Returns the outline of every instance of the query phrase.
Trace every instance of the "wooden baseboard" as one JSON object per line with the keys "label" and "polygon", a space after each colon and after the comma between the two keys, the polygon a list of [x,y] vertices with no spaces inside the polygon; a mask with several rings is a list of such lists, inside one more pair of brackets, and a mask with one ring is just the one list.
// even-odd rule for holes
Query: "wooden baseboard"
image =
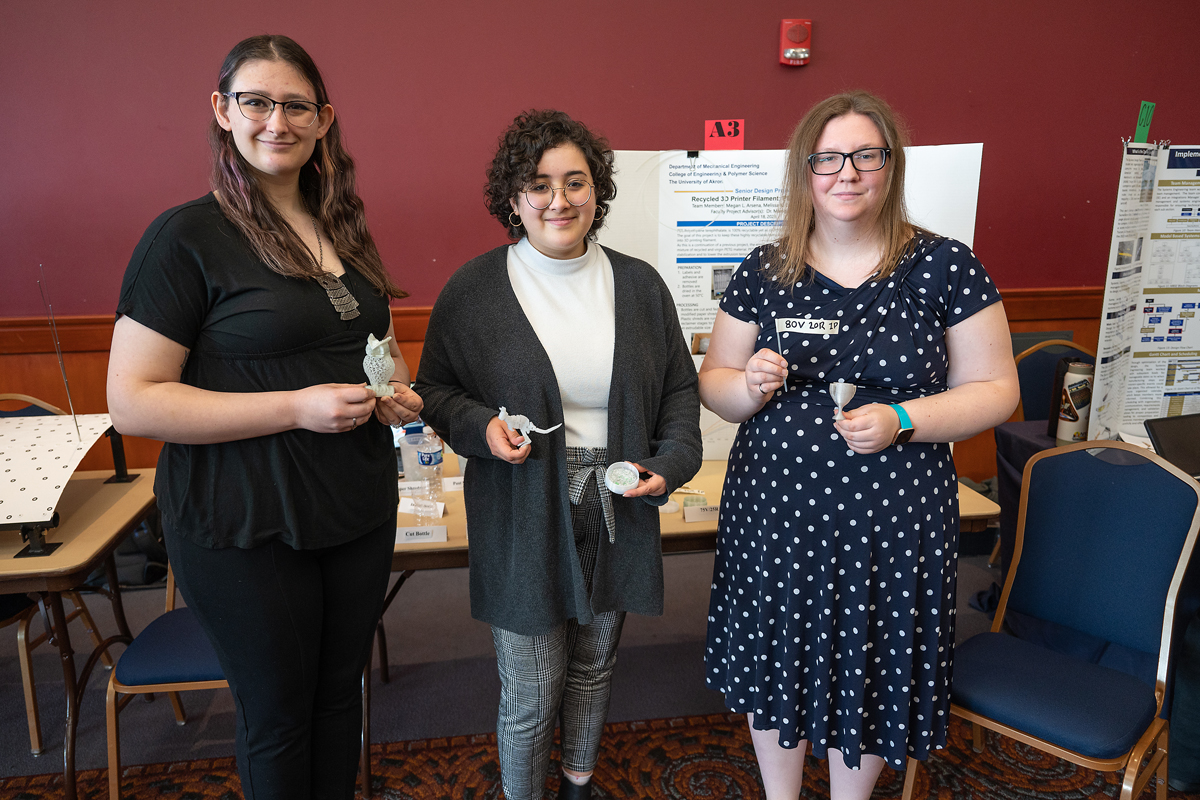
{"label": "wooden baseboard", "polygon": [[1006,312],[1010,321],[1041,321],[1082,319],[1100,321],[1104,286],[1081,286],[1075,287],[1011,289],[1001,291]]}
{"label": "wooden baseboard", "polygon": [[[0,318],[0,391],[23,392],[66,408],[67,401],[51,331],[44,317]],[[1104,287],[1086,286],[1002,290],[1006,312],[1013,331],[1070,330],[1078,342],[1095,348],[1098,338]],[[80,413],[106,412],[105,386],[108,356],[115,319],[107,315],[61,317],[55,322],[76,410]],[[392,317],[396,339],[413,375],[418,368],[421,348],[431,312],[431,307],[394,307]],[[955,446],[955,459],[960,475],[982,480],[995,474],[994,444],[990,431]],[[161,444],[132,438],[126,443],[130,467],[153,467]],[[107,469],[103,453],[89,455],[82,468]]]}
{"label": "wooden baseboard", "polygon": [[[56,319],[56,327],[62,352],[106,352],[110,349],[115,317],[106,315],[62,316]],[[0,318],[0,356],[10,355],[55,353],[54,338],[47,319],[36,317]],[[391,308],[397,342],[422,342],[432,307]]]}

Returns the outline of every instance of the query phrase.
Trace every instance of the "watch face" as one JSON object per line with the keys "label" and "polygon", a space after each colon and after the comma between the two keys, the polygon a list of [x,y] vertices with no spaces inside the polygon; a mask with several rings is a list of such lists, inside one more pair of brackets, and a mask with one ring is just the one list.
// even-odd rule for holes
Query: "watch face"
{"label": "watch face", "polygon": [[914,433],[914,428],[907,428],[899,431],[893,444],[903,444],[909,442]]}

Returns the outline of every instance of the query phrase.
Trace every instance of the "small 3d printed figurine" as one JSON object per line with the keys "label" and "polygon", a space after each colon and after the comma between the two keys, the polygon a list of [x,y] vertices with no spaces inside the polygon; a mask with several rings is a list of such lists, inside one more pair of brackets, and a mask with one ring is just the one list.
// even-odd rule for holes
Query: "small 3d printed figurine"
{"label": "small 3d printed figurine", "polygon": [[499,409],[499,419],[507,425],[510,430],[522,432],[523,440],[520,447],[527,445],[531,441],[529,437],[530,432],[535,432],[541,434],[547,434],[562,426],[562,422],[549,429],[541,429],[537,427],[524,415],[509,415],[504,406]]}
{"label": "small 3d printed figurine", "polygon": [[839,381],[839,382],[830,382],[828,391],[836,406],[834,418],[836,422],[844,419],[843,408],[854,396],[856,392],[856,385]]}
{"label": "small 3d printed figurine", "polygon": [[368,337],[363,363],[363,367],[368,379],[368,388],[372,390],[376,397],[391,397],[395,395],[395,388],[388,383],[395,371],[395,363],[391,355],[388,345],[391,339],[390,335],[381,341],[377,340],[371,332]]}

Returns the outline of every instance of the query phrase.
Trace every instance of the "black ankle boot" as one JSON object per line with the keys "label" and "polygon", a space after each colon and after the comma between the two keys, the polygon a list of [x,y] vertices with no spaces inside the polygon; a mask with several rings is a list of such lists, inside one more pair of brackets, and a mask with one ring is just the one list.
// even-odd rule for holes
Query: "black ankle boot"
{"label": "black ankle boot", "polygon": [[586,784],[580,785],[575,784],[564,775],[560,777],[560,784],[557,796],[559,800],[590,800],[592,791],[592,780],[589,780]]}

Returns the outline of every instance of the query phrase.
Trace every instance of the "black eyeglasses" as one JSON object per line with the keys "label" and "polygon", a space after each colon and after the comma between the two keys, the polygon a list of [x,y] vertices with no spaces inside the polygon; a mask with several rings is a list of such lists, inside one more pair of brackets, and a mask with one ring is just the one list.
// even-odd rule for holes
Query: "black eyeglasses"
{"label": "black eyeglasses", "polygon": [[277,106],[282,106],[287,120],[298,127],[310,127],[316,120],[323,105],[313,102],[297,100],[277,101],[259,93],[243,91],[244,92],[221,92],[223,96],[233,99],[244,117],[254,121],[264,121],[270,118]]}
{"label": "black eyeglasses", "polygon": [[817,152],[808,156],[807,161],[813,173],[820,175],[827,175],[839,173],[843,169],[846,159],[850,159],[855,170],[859,172],[877,171],[883,168],[891,151],[889,148],[865,148],[850,153],[832,152]]}

